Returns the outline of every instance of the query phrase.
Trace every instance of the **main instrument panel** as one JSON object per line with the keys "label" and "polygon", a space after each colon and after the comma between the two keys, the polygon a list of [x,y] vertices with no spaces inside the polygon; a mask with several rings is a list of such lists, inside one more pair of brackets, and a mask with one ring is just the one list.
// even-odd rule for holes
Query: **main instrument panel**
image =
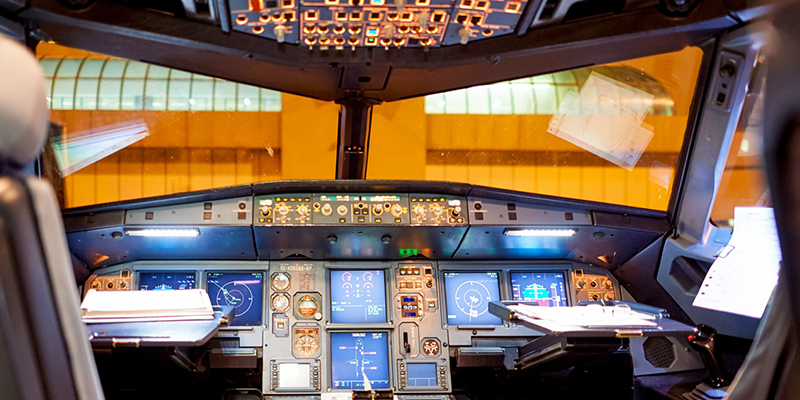
{"label": "main instrument panel", "polygon": [[467,43],[471,41],[512,33],[521,19],[528,0],[403,0],[229,0],[231,26],[234,30],[286,43],[306,46],[323,50],[363,47],[393,48],[400,47],[435,47]]}
{"label": "main instrument panel", "polygon": [[262,392],[278,396],[364,389],[366,381],[373,389],[392,388],[399,394],[446,394],[452,391],[450,358],[458,356],[460,349],[472,347],[474,339],[506,337],[539,337],[540,333],[502,321],[488,312],[488,303],[499,300],[531,300],[544,307],[568,306],[585,297],[621,299],[618,283],[606,270],[571,262],[441,262],[424,260],[396,262],[279,260],[258,262],[196,261],[145,261],[122,264],[101,269],[88,279],[85,290],[176,290],[199,288],[206,289],[213,304],[235,306],[235,316],[230,327],[218,333],[221,339],[237,340],[239,348],[256,349],[255,353],[215,354],[218,365],[241,365],[240,361],[223,358],[260,355],[257,362],[262,367]]}

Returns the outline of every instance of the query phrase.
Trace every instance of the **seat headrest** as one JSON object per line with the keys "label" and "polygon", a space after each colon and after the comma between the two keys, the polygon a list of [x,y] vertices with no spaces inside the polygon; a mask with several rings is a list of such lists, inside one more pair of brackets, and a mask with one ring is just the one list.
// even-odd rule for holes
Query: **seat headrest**
{"label": "seat headrest", "polygon": [[35,159],[44,144],[47,135],[48,113],[44,75],[35,57],[22,45],[0,35],[0,162],[10,162],[21,166]]}

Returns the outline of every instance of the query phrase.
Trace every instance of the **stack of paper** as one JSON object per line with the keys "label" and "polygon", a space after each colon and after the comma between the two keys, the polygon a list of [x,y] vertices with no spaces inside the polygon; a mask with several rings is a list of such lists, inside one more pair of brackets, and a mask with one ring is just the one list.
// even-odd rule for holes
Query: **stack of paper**
{"label": "stack of paper", "polygon": [[165,291],[97,291],[93,289],[88,292],[81,305],[83,316],[83,321],[87,323],[105,323],[128,322],[197,320],[206,320],[214,318],[214,312],[210,300],[206,291],[201,289]]}

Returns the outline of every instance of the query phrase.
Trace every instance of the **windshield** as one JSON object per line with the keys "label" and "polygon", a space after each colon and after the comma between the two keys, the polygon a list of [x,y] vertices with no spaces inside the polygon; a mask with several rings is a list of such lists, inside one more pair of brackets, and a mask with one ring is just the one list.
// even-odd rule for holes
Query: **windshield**
{"label": "windshield", "polygon": [[[692,47],[677,52],[537,76],[374,106],[366,179],[446,180],[658,210],[667,210],[703,52]],[[45,151],[44,170],[57,190],[62,207],[72,207],[258,182],[281,180],[334,179],[336,167],[338,105],[144,63],[114,58],[43,43],[36,50],[48,81],[52,123],[49,145]]]}

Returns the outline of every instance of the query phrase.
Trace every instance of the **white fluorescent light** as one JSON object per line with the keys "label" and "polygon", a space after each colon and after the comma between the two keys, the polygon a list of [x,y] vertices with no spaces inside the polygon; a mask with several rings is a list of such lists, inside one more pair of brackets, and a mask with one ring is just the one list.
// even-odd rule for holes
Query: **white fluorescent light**
{"label": "white fluorescent light", "polygon": [[130,236],[151,237],[196,237],[200,234],[199,229],[196,228],[192,229],[126,229],[125,233]]}
{"label": "white fluorescent light", "polygon": [[576,229],[522,229],[508,228],[504,230],[503,234],[509,236],[536,237],[571,237],[576,233]]}

